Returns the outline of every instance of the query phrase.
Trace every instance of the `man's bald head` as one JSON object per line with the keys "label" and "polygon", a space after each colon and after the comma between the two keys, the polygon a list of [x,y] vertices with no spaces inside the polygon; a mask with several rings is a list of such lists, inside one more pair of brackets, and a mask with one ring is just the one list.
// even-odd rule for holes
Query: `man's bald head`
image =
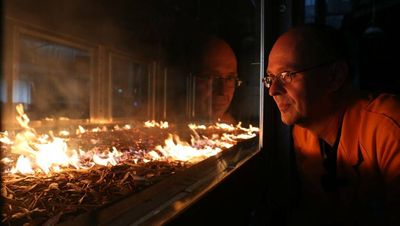
{"label": "man's bald head", "polygon": [[196,72],[213,71],[218,70],[215,72],[222,71],[229,71],[232,73],[236,73],[237,69],[237,60],[235,55],[231,47],[223,40],[216,37],[208,37],[202,38],[197,42],[197,46],[193,49],[191,62],[192,71]]}
{"label": "man's bald head", "polygon": [[334,28],[322,25],[304,25],[291,29],[282,35],[281,35],[272,48],[271,52],[279,54],[282,57],[290,57],[290,61],[292,61],[294,67],[299,66],[309,66],[315,64],[315,62],[327,62],[332,60],[341,59],[346,57],[345,45],[344,40],[340,33]]}

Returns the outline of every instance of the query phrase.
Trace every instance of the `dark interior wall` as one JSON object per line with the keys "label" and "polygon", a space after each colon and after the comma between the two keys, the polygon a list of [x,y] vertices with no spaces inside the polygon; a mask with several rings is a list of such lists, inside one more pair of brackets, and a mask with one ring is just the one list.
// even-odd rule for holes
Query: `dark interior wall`
{"label": "dark interior wall", "polygon": [[353,39],[353,45],[354,63],[356,67],[356,72],[358,86],[362,89],[380,92],[386,92],[400,94],[400,77],[395,69],[400,59],[398,54],[400,50],[400,35],[398,31],[400,16],[400,1],[396,0],[384,0],[376,2],[372,5],[373,1],[365,1],[362,5],[362,1],[354,1],[354,5],[351,11],[345,15],[342,23],[342,27],[344,31],[350,34]]}
{"label": "dark interior wall", "polygon": [[100,44],[134,52],[138,52],[142,55],[153,55],[158,52],[156,48],[159,41],[159,37],[158,32],[154,25],[157,21],[157,13],[152,5],[152,1],[102,1],[88,0],[84,1],[74,0],[62,0],[58,1],[44,0],[33,1],[27,0],[6,0],[4,3],[4,11],[6,19],[10,19],[50,31],[55,33],[82,39],[93,44]]}

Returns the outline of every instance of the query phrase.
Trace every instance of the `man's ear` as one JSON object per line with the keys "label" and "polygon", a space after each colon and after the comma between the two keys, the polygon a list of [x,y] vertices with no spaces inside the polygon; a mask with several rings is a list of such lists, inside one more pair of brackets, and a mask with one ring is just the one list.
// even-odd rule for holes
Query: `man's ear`
{"label": "man's ear", "polygon": [[344,84],[345,83],[348,76],[349,71],[348,64],[343,60],[339,60],[335,62],[334,62],[332,66],[332,72],[330,76],[330,83],[329,87],[330,91],[334,91],[332,92],[339,90]]}

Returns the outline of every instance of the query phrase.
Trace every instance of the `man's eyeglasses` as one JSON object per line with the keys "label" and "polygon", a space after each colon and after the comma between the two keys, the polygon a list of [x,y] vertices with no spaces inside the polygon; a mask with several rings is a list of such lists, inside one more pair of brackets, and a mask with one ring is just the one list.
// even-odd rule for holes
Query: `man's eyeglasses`
{"label": "man's eyeglasses", "polygon": [[201,75],[196,77],[201,80],[205,80],[209,81],[211,80],[213,85],[222,84],[226,85],[226,86],[231,88],[238,87],[242,84],[242,81],[237,78],[237,75],[231,75],[224,77],[217,75],[208,74],[206,75]]}
{"label": "man's eyeglasses", "polygon": [[300,70],[292,72],[290,71],[283,71],[276,75],[267,72],[265,77],[262,80],[263,84],[267,87],[265,88],[270,88],[274,80],[277,80],[283,84],[287,84],[291,82],[293,78],[296,74],[308,71],[327,65],[332,63],[336,61],[337,60],[333,60],[331,61],[325,62],[317,65]]}

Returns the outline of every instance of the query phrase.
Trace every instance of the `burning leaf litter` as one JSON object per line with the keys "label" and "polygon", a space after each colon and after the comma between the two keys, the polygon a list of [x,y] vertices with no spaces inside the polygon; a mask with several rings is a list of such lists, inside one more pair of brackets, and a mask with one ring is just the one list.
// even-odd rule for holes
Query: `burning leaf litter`
{"label": "burning leaf litter", "polygon": [[63,221],[71,217],[115,200],[125,195],[139,191],[178,171],[183,170],[191,165],[207,158],[235,145],[241,140],[255,137],[259,129],[255,127],[243,128],[240,123],[236,126],[219,123],[207,126],[191,124],[178,135],[179,128],[172,127],[166,122],[147,121],[141,127],[128,124],[85,128],[79,125],[76,129],[62,129],[56,132],[39,133],[28,125],[30,120],[23,110],[22,105],[18,105],[16,118],[22,129],[14,132],[6,131],[0,133],[0,139],[3,156],[1,162],[3,170],[2,197],[4,201],[3,212],[3,223],[20,225],[25,223],[34,224],[39,224]]}

